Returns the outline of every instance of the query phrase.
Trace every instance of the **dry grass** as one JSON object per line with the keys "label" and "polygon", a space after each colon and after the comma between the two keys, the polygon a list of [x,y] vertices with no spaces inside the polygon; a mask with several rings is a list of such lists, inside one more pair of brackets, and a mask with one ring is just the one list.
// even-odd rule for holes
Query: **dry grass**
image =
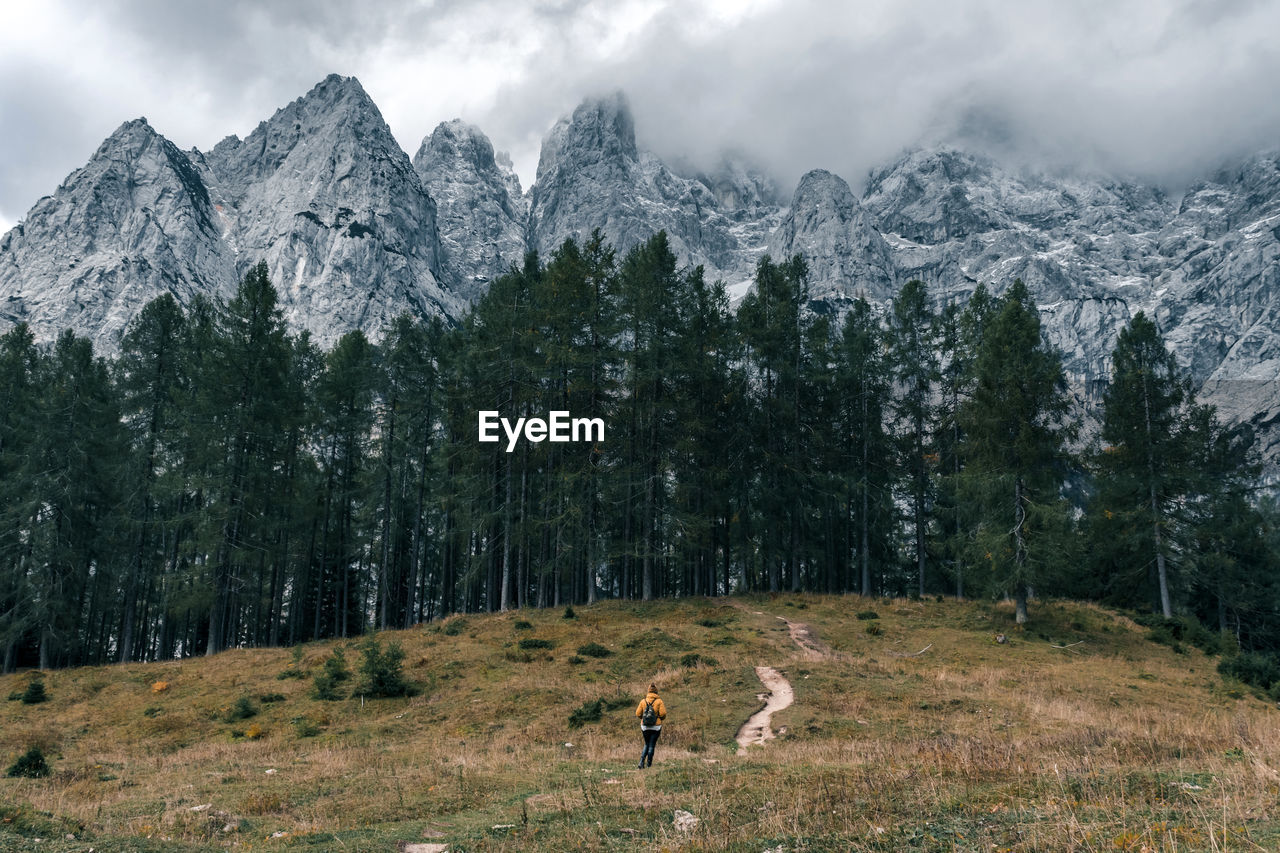
{"label": "dry grass", "polygon": [[[1129,620],[1091,605],[1040,604],[1027,631],[1015,631],[1008,609],[980,603],[868,601],[855,597],[783,596],[730,602],[705,600],[577,607],[578,619],[563,619],[559,610],[458,617],[445,624],[390,634],[405,647],[407,672],[424,690],[414,698],[324,702],[312,699],[310,679],[277,680],[292,658],[287,650],[238,650],[201,660],[54,672],[45,681],[52,700],[43,705],[0,704],[0,759],[7,763],[34,743],[50,754],[54,777],[0,780],[0,850],[25,849],[20,834],[91,835],[96,850],[257,849],[393,850],[396,840],[443,840],[465,850],[661,849],[790,850],[1267,850],[1280,848],[1280,739],[1275,708],[1251,695],[1225,689],[1211,658],[1155,645]],[[784,735],[743,758],[734,757],[735,728],[757,707],[756,663],[773,664],[792,680],[797,702],[773,719]],[[638,772],[634,703],[654,679],[672,710],[653,771]],[[817,660],[801,655],[778,616],[810,625],[832,654]],[[595,723],[571,730],[566,720],[582,704],[620,695],[629,702]],[[252,719],[224,723],[226,709],[246,695],[261,709]],[[570,664],[579,645],[598,642],[615,654]],[[870,607],[880,613],[881,634],[871,636],[854,614]],[[700,817],[693,831],[679,833],[671,823],[676,808]],[[303,666],[317,671],[332,644],[307,647]],[[549,639],[552,649],[520,650],[520,638]],[[20,674],[0,679],[5,696],[26,682]],[[41,849],[85,850],[85,844],[64,839]],[[717,665],[678,666],[691,651]]]}

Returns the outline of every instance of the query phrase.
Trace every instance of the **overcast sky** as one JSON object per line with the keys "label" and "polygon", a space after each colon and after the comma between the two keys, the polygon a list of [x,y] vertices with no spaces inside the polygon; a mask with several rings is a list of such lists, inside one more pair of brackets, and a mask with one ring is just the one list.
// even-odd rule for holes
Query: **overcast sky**
{"label": "overcast sky", "polygon": [[808,168],[831,168],[857,186],[869,170],[913,145],[962,137],[1048,166],[1075,165],[1178,183],[1242,153],[1280,146],[1280,0],[973,0],[784,0],[542,0],[402,0],[360,3],[307,0],[184,2],[165,0],[0,0],[0,234],[85,160],[119,123],[141,115],[179,146],[209,148],[227,134],[242,135],[331,72],[358,76],[409,154],[438,122],[459,116],[484,128],[497,148],[511,151],[526,187],[533,177],[541,135],[585,95],[621,88],[633,103],[639,139],[660,154],[707,162],[725,148],[750,155],[788,187]]}

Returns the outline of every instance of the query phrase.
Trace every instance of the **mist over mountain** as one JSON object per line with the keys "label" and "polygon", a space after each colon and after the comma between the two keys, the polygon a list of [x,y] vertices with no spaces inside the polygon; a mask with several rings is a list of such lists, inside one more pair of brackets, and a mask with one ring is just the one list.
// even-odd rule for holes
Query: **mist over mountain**
{"label": "mist over mountain", "polygon": [[1028,283],[1040,306],[1046,334],[1064,353],[1067,373],[1084,387],[1107,376],[1109,354],[1121,326],[1139,309],[1154,318],[1207,400],[1260,429],[1268,457],[1276,454],[1280,364],[1280,165],[1274,152],[1261,152],[1204,175],[1182,192],[1090,170],[1038,169],[952,143],[915,148],[883,163],[862,180],[813,167],[787,198],[761,168],[740,156],[722,156],[712,169],[691,159],[666,162],[639,143],[633,110],[621,92],[586,100],[545,134],[535,183],[524,191],[510,161],[479,128],[459,121],[440,123],[410,161],[358,80],[331,75],[242,138],[229,137],[207,152],[179,150],[143,119],[127,122],[0,241],[0,323],[28,322],[43,341],[70,327],[108,352],[143,304],[166,291],[186,305],[196,293],[227,294],[251,264],[266,259],[288,321],[327,345],[354,327],[376,336],[398,312],[457,320],[491,280],[532,249],[546,255],[567,238],[584,239],[597,227],[620,252],[664,228],[681,263],[702,265],[737,297],[745,292],[760,256],[802,254],[809,264],[811,309],[839,315],[858,294],[883,303],[909,278],[923,279],[936,301],[963,300],[980,281],[999,293],[1017,277]]}

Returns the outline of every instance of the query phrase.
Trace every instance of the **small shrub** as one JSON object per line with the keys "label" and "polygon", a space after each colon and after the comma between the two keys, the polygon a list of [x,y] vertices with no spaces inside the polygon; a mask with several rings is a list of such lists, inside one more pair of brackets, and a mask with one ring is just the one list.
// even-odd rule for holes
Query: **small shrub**
{"label": "small shrub", "polygon": [[244,736],[248,739],[253,740],[260,739],[265,733],[265,731],[259,724],[255,723],[248,727]]}
{"label": "small shrub", "polygon": [[621,694],[617,694],[612,697],[602,697],[600,701],[602,702],[606,712],[616,710],[625,707],[630,707],[632,703],[631,697]]}
{"label": "small shrub", "polygon": [[585,702],[573,711],[568,718],[569,728],[578,728],[588,723],[596,722],[602,719],[604,709],[602,700],[598,699],[590,702]]}
{"label": "small shrub", "polygon": [[283,694],[277,693],[268,693],[259,695],[259,701],[263,704],[269,704],[283,702],[286,698]]}
{"label": "small shrub", "polygon": [[703,618],[696,621],[696,624],[708,628],[713,628],[722,627],[725,623],[722,621],[711,618]]}
{"label": "small shrub", "polygon": [[714,658],[704,656],[697,653],[687,653],[680,658],[680,666],[687,668],[693,668],[702,665],[714,668],[719,664]]}
{"label": "small shrub", "polygon": [[1246,684],[1266,690],[1280,682],[1280,661],[1275,656],[1254,652],[1244,652],[1233,658],[1222,660],[1217,667],[1221,674],[1233,677]]}
{"label": "small shrub", "polygon": [[222,717],[223,721],[229,723],[252,718],[257,715],[258,711],[248,696],[242,696],[237,699],[235,703],[224,710]]}
{"label": "small shrub", "polygon": [[562,618],[565,619],[572,619],[576,618],[576,613],[571,605],[567,605],[563,613]]}
{"label": "small shrub", "polygon": [[611,650],[600,644],[594,642],[590,642],[578,647],[577,651],[579,655],[595,658],[606,658],[613,654]]}
{"label": "small shrub", "polygon": [[882,632],[881,628],[878,622],[869,622],[865,629],[865,633],[872,636],[879,636]]}
{"label": "small shrub", "polygon": [[863,621],[877,619],[879,618],[877,612],[873,610],[865,610],[856,614],[856,619]]}
{"label": "small shrub", "polygon": [[533,626],[531,622],[524,620],[518,620],[513,623],[513,628],[516,630],[526,631],[533,630]]}
{"label": "small shrub", "polygon": [[519,641],[518,646],[521,650],[550,649],[554,647],[554,644],[548,640],[540,638],[524,638]]}
{"label": "small shrub", "polygon": [[293,648],[291,654],[291,661],[286,668],[277,675],[277,680],[296,679],[301,679],[306,677],[307,673],[303,665],[304,648],[299,644]]}
{"label": "small shrub", "polygon": [[32,746],[27,752],[16,760],[7,770],[7,776],[15,778],[41,778],[49,776],[51,772],[42,750],[37,746]]}
{"label": "small shrub", "polygon": [[442,632],[448,636],[458,636],[466,629],[466,621],[461,618],[454,618],[447,621],[442,628]]}
{"label": "small shrub", "polygon": [[577,655],[573,655],[567,659],[567,663],[574,665],[579,665],[584,663],[587,661],[585,659]]}
{"label": "small shrub", "polygon": [[370,638],[361,647],[363,658],[361,669],[363,679],[357,690],[359,694],[372,697],[397,697],[413,695],[415,691],[404,677],[402,664],[405,654],[401,646],[393,641],[388,643],[385,651],[376,639]]}
{"label": "small shrub", "polygon": [[148,718],[155,718],[163,712],[162,708],[158,706],[150,706],[143,710],[143,715]]}
{"label": "small shrub", "polygon": [[313,695],[317,700],[334,701],[344,698],[340,685],[350,678],[350,672],[346,664],[343,647],[335,646],[330,657],[326,659],[320,672],[313,678]]}
{"label": "small shrub", "polygon": [[159,694],[168,691],[170,686],[167,681],[157,681],[152,684],[152,693]]}
{"label": "small shrub", "polygon": [[29,682],[25,691],[20,698],[22,702],[29,705],[43,703],[48,699],[44,684],[43,677],[37,673]]}
{"label": "small shrub", "polygon": [[1208,629],[1194,616],[1187,616],[1165,619],[1161,613],[1135,615],[1134,621],[1150,630],[1148,638],[1154,642],[1172,647],[1187,642],[1209,654],[1219,654],[1225,651],[1220,635]]}

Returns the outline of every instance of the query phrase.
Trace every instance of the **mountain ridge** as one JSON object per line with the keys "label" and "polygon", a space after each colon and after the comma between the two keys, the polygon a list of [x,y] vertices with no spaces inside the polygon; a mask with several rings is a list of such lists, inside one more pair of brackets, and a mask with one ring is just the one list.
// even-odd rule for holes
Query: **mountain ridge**
{"label": "mountain ridge", "polygon": [[70,326],[108,352],[145,301],[167,291],[186,305],[196,292],[226,295],[252,262],[267,259],[288,322],[326,345],[353,327],[375,336],[399,312],[457,320],[493,279],[533,249],[546,255],[568,237],[584,238],[598,227],[620,253],[662,228],[681,264],[699,264],[739,295],[747,289],[760,256],[803,253],[809,265],[811,309],[840,315],[860,292],[882,304],[910,278],[924,279],[937,303],[965,299],[980,280],[999,292],[1016,277],[1026,281],[1040,306],[1046,335],[1062,352],[1067,373],[1085,386],[1105,377],[1117,332],[1139,309],[1154,318],[1205,398],[1261,429],[1265,454],[1280,458],[1280,395],[1271,389],[1280,373],[1280,166],[1273,150],[1217,170],[1177,194],[1137,181],[1097,174],[1038,171],[946,144],[911,150],[869,173],[861,193],[831,171],[810,170],[788,199],[740,156],[708,170],[667,163],[641,145],[625,94],[590,98],[548,129],[535,182],[526,190],[481,129],[457,120],[439,124],[410,160],[357,79],[331,75],[240,138],[231,135],[206,152],[182,152],[144,121],[127,122],[0,241],[0,326],[26,321],[44,341]]}

